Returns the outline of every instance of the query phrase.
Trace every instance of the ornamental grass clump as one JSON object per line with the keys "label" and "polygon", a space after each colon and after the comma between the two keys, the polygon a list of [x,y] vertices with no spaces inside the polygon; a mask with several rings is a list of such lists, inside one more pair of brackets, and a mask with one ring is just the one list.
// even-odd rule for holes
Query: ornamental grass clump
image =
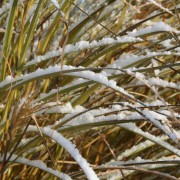
{"label": "ornamental grass clump", "polygon": [[86,1],[78,0],[31,0],[27,1],[8,0],[0,2],[0,17],[0,122],[0,179],[83,179],[93,180],[100,179],[176,179],[180,178],[180,84],[180,47],[179,33],[180,34],[179,0],[174,1],[166,0],[162,1],[148,0],[131,1],[105,0]]}

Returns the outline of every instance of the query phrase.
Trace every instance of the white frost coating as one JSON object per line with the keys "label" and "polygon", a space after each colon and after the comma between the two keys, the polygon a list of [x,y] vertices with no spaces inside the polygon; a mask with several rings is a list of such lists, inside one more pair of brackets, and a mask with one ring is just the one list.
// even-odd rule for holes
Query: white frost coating
{"label": "white frost coating", "polygon": [[[97,41],[95,40],[91,42],[87,41],[80,41],[78,42],[74,45],[70,44],[65,46],[64,50],[64,54],[66,54],[77,51],[82,50],[93,48],[96,48],[101,46],[117,44],[118,43],[141,42],[142,40],[143,39],[133,37],[125,36],[120,36],[122,37],[110,38],[104,38],[101,40]],[[34,59],[30,60],[32,61],[27,62],[25,66],[23,67],[27,67],[33,65],[51,58],[57,57],[61,55],[62,53],[62,48],[58,49],[60,50],[54,51],[49,52],[42,56],[38,56]]]}
{"label": "white frost coating", "polygon": [[[29,80],[30,80],[46,75],[54,73],[58,73],[59,72],[60,74],[61,70],[61,67],[57,65],[54,65],[56,66],[45,68],[47,69],[40,69],[40,68],[35,71],[31,73],[22,75],[15,78],[12,77],[11,79],[11,76],[8,76],[8,80],[7,78],[1,82],[0,83],[0,89],[3,89],[3,87],[11,84],[12,83],[16,83],[16,85],[20,84]],[[68,67],[70,68],[65,68],[68,69],[72,69],[72,67]],[[64,65],[63,67],[65,67]]]}
{"label": "white frost coating", "polygon": [[133,154],[138,153],[138,152],[150,147],[154,145],[155,143],[151,141],[147,140],[143,142],[142,142],[137,145],[134,146],[129,149],[126,150],[117,157],[117,160],[122,160],[123,158],[131,156]]}
{"label": "white frost coating", "polygon": [[175,142],[178,144],[179,142],[175,133],[172,133],[169,128],[167,130],[167,127],[162,124],[158,121],[156,119],[157,117],[147,109],[144,109],[142,112],[150,121],[151,122],[157,127],[160,129],[167,135]]}
{"label": "white frost coating", "polygon": [[[8,7],[9,5],[10,7],[10,8],[8,12],[8,18],[6,19],[5,28],[4,28],[6,31],[10,17],[11,13],[11,10],[13,6],[13,0],[10,0],[9,3]],[[5,44],[6,36],[4,36],[3,41],[4,46],[6,43]],[[0,62],[1,64],[2,59],[1,57]]]}
{"label": "white frost coating", "polygon": [[160,86],[163,87],[168,87],[176,89],[179,89],[180,91],[180,85],[176,84],[172,82],[170,82],[163,80],[158,77],[155,78],[155,77],[151,78],[150,78],[147,80],[148,82],[151,86],[154,85]]}
{"label": "white frost coating", "polygon": [[[107,109],[101,110],[99,110],[99,114],[97,110],[93,111],[90,111],[82,114],[77,117],[75,119],[74,117],[72,121],[68,122],[65,124],[65,128],[71,126],[76,126],[91,123],[105,122],[110,121],[116,120],[120,122],[118,123],[121,123],[121,121],[129,120],[133,121],[145,119],[142,116],[137,113],[136,112],[132,113],[129,112],[129,115],[127,115],[128,111],[123,112],[116,115],[112,115],[106,116],[101,115],[100,117],[96,117],[97,115],[103,113],[101,112],[106,111],[106,113],[111,112],[111,111]],[[60,122],[64,121],[70,116],[66,116],[66,117],[60,120]]]}
{"label": "white frost coating", "polygon": [[136,30],[136,29],[131,32],[128,32],[127,34],[132,37],[143,36],[141,35],[157,32],[174,32],[178,33],[179,31],[176,30],[169,25],[163,22],[158,22],[154,24],[154,25],[143,28],[139,30]]}
{"label": "white frost coating", "polygon": [[[163,157],[155,160],[143,159],[141,157],[137,157],[133,160],[125,161],[116,161],[110,162],[100,166],[98,167],[114,167],[128,165],[132,165],[133,167],[133,164],[137,165],[138,163],[138,167],[141,168],[141,167],[144,168],[149,169],[162,168],[168,166],[177,166],[180,162],[180,158],[178,157],[173,158]],[[113,175],[112,178],[108,178],[111,179],[115,180],[117,179],[121,179],[123,178],[120,174],[116,176]],[[125,172],[123,169],[123,174],[126,176],[131,174],[135,171],[126,171],[128,172],[127,174],[125,169]],[[173,176],[170,176],[175,178],[173,179],[177,179]],[[163,163],[166,161],[167,161],[167,163]],[[154,164],[151,164],[152,162]],[[148,164],[149,162],[150,164]],[[142,163],[144,164],[141,164]]]}
{"label": "white frost coating", "polygon": [[31,138],[23,139],[25,138],[21,139],[21,141],[18,146],[18,147],[23,146],[33,140],[34,138],[33,137]]}
{"label": "white frost coating", "polygon": [[171,14],[171,15],[175,15],[172,13],[173,12],[168,9],[164,7],[160,4],[153,0],[147,0],[158,7],[163,10]]}
{"label": "white frost coating", "polygon": [[146,85],[154,91],[156,95],[156,90],[152,88],[154,87],[152,86],[158,86],[166,88],[164,87],[166,87],[180,90],[180,85],[176,84],[172,82],[170,82],[163,80],[158,77],[148,78],[143,74],[139,72],[135,72],[135,74],[131,69],[127,69],[126,73],[127,72],[130,76],[131,75],[135,77],[140,81],[136,82],[136,85],[140,85],[144,84]]}
{"label": "white frost coating", "polygon": [[[159,94],[155,86],[153,84],[153,86],[149,84],[148,80],[144,79],[146,78],[144,74],[138,72],[134,73],[129,69],[126,71],[129,75],[133,75],[132,76],[137,78],[137,79],[141,81],[148,87],[153,91],[157,98],[158,97],[163,103],[164,101],[164,105],[166,105],[167,106],[165,101],[164,100]],[[171,115],[172,117],[172,114]]]}
{"label": "white frost coating", "polygon": [[24,105],[27,100],[27,97],[20,99],[18,105],[17,109],[16,110],[16,114],[18,114],[20,110]]}
{"label": "white frost coating", "polygon": [[137,127],[134,123],[123,123],[125,124],[120,124],[119,126],[131,131],[137,134],[139,134],[147,139],[151,140],[151,141],[155,142],[155,143],[160,145],[171,152],[175,153],[176,155],[180,156],[180,150],[179,150],[172,146],[168,143],[164,141],[158,137],[156,137],[153,135],[147,132],[142,131],[141,129]]}
{"label": "white frost coating", "polygon": [[167,39],[159,43],[160,44],[164,46],[165,48],[169,48],[173,47],[172,43],[174,39]]}
{"label": "white frost coating", "polygon": [[[117,160],[122,160],[124,158],[128,157],[133,154],[143,150],[152,146],[156,144],[155,143],[151,141],[147,140],[145,141],[140,143],[136,145],[135,145],[129,149],[126,150],[117,157]],[[163,140],[165,140],[169,139],[168,136],[164,135],[160,136],[157,137]],[[176,132],[179,133],[179,132],[180,131]]]}
{"label": "white frost coating", "polygon": [[[147,54],[145,55],[137,55],[129,53],[124,55],[121,55],[121,57],[119,59],[115,60],[113,64],[107,66],[107,67],[112,68],[124,68],[132,64],[133,63],[144,60],[144,59],[151,58],[158,56],[166,56],[171,55],[180,56],[180,53],[174,53],[169,51],[166,51],[162,52],[147,52]],[[108,70],[107,70],[108,72],[110,71]],[[109,70],[112,71],[114,70]]]}
{"label": "white frost coating", "polygon": [[123,169],[123,175],[122,177],[122,172],[120,172],[114,175],[112,173],[112,177],[106,179],[109,180],[120,180],[125,178],[123,177],[126,177],[136,171],[132,170],[129,170]]}
{"label": "white frost coating", "polygon": [[60,8],[59,4],[57,0],[50,0],[56,7],[58,10]]}
{"label": "white frost coating", "polygon": [[[111,113],[112,114],[104,117],[106,120],[106,117],[112,117],[113,119],[118,118],[117,120],[120,119],[120,120],[124,118],[125,115],[125,119],[132,119],[130,118],[137,119],[135,118],[141,119],[139,118],[143,119],[145,118],[140,115],[137,115],[137,112],[132,112],[127,110],[127,107],[129,110],[129,107],[138,108],[145,107],[137,103],[134,104],[126,102],[122,102],[119,104],[115,104],[110,108],[100,108],[92,110],[85,112],[74,119],[72,123],[71,121],[71,125],[79,125],[81,124],[81,120],[79,119],[82,119],[82,124],[87,123],[96,122],[95,119],[97,120],[101,115],[103,118],[103,115],[109,113]],[[149,111],[159,120],[166,120],[166,116],[170,116],[170,112],[168,111],[160,110],[159,113],[153,111]],[[155,101],[143,103],[147,106],[146,107],[160,106],[164,106],[164,104],[162,101],[158,100]],[[69,118],[73,116],[76,116],[76,113],[72,113],[69,115],[65,115],[65,117],[61,119],[61,121],[65,121]],[[178,113],[175,113],[176,118],[180,117],[179,116]],[[117,113],[117,110],[119,113],[115,115],[112,115],[113,112]],[[88,121],[88,118],[92,119],[90,120],[94,119],[93,121]],[[82,112],[83,110],[79,108],[79,112]],[[77,120],[79,123],[74,122]],[[88,109],[86,109],[84,108],[84,111]],[[119,112],[122,111],[124,112]],[[86,121],[84,120],[87,119]],[[167,104],[168,106],[168,103]],[[163,114],[165,115],[162,115]]]}
{"label": "white frost coating", "polygon": [[155,77],[149,78],[145,77],[144,74],[138,72],[134,73],[129,69],[127,71],[128,74],[133,75],[139,80],[141,81],[136,82],[136,85],[140,85],[145,84],[149,86],[150,87],[154,86],[158,86],[166,88],[166,87],[180,90],[180,85],[178,84],[172,83],[174,82],[169,82],[165,80],[160,79],[159,77]]}
{"label": "white frost coating", "polygon": [[0,109],[4,109],[5,107],[5,105],[0,103]]}
{"label": "white frost coating", "polygon": [[80,73],[78,72],[66,73],[73,76],[77,76],[78,77],[83,78],[97,82],[111,88],[115,90],[132,98],[134,98],[134,96],[129,94],[128,92],[123,89],[123,88],[116,85],[116,81],[112,80],[108,80],[108,79],[105,74],[105,72],[101,73],[95,73],[91,71],[83,71]]}
{"label": "white frost coating", "polygon": [[[159,100],[155,100],[155,101],[143,103],[147,106],[163,106],[165,104],[163,102]],[[167,103],[166,103],[167,105],[169,104]]]}
{"label": "white frost coating", "polygon": [[[101,179],[111,180],[109,179],[113,177],[111,176],[115,177],[113,176],[119,177],[115,179],[117,180],[118,178],[120,180],[120,178],[122,175],[120,170],[114,170],[112,171],[106,171],[102,173],[101,174]],[[124,174],[124,169],[123,172]]]}
{"label": "white frost coating", "polygon": [[[153,68],[154,67],[158,67],[159,65],[159,63],[157,62],[158,61],[152,58],[151,60]],[[156,77],[160,75],[159,74],[161,71],[158,69],[156,69],[155,68],[154,73]]]}
{"label": "white frost coating", "polygon": [[9,2],[3,3],[3,4],[0,9],[0,14],[4,14],[2,13],[7,12],[7,10],[9,10],[11,8],[13,0],[12,2],[12,0]]}
{"label": "white frost coating", "polygon": [[[170,48],[174,46],[173,44],[175,44],[175,43],[174,39],[167,39],[159,43],[160,44],[166,48]],[[174,51],[180,52],[180,47],[177,47],[173,49],[176,50]],[[178,62],[178,61],[177,60],[177,62]]]}
{"label": "white frost coating", "polygon": [[[178,160],[180,164],[180,158],[178,157],[171,158],[165,157],[160,158],[156,160],[146,159],[142,159],[141,157],[137,157],[133,160],[129,160],[124,162],[125,161],[116,161],[110,162],[104,165],[100,166],[101,167],[108,165],[113,166],[126,165],[133,164],[131,165],[135,164],[148,163],[146,164],[141,165],[149,168],[147,169],[151,168],[155,168],[165,166],[167,164],[169,167],[170,163],[171,165],[175,165],[179,164],[177,162]],[[167,162],[166,164],[161,161],[168,161]],[[153,162],[156,164],[147,164],[150,163]],[[161,162],[163,163],[161,165],[160,161]],[[157,162],[158,164],[155,163]]]}
{"label": "white frost coating", "polygon": [[[70,72],[64,73],[65,75],[74,76],[86,79],[91,80],[98,83],[102,84],[111,88],[115,90],[132,98],[134,98],[135,97],[131,95],[121,87],[117,86],[115,81],[111,80],[107,80],[109,79],[105,76],[105,73],[95,73],[91,71],[88,71],[84,70],[86,71],[81,71],[81,73],[77,72]],[[80,68],[82,69],[83,67],[78,67],[78,68],[71,66],[64,65],[62,69],[61,70],[61,66],[57,65],[43,69],[38,69],[35,71],[31,73],[19,76],[19,77],[13,79],[12,82],[16,83],[15,84],[14,86],[16,86],[20,84],[22,84],[28,81],[32,81],[34,79],[45,76],[50,76],[51,74],[60,73],[66,70],[77,70]],[[5,79],[5,81],[0,82],[0,90],[3,89],[3,86],[8,84]]]}
{"label": "white frost coating", "polygon": [[[66,123],[64,127],[60,127],[63,129],[70,126],[75,126],[82,125],[90,123],[107,122],[117,120],[115,121],[119,121],[119,123],[126,123],[123,121],[134,121],[134,122],[138,120],[146,120],[146,118],[138,113],[139,112],[133,112],[126,109],[130,107],[128,106],[132,106],[134,108],[139,108],[144,106],[138,104],[138,103],[133,105],[129,103],[121,103],[124,105],[114,105],[110,108],[100,108],[92,110],[86,111],[81,108],[78,108],[78,111],[70,114],[65,115],[65,116],[58,121],[56,121],[55,125],[57,125],[60,123],[64,122],[73,117],[74,118],[70,121]],[[170,115],[170,112],[168,111],[161,110],[157,112],[151,111],[149,112],[158,120],[156,121],[161,121],[165,122],[167,121],[167,117],[165,117]],[[156,100],[158,101],[154,101],[151,103],[146,103],[146,105],[147,107],[164,105],[163,102]],[[175,117],[179,118],[178,117],[178,114],[176,112]],[[111,115],[107,115],[107,113],[109,114]],[[82,112],[81,113],[81,114],[78,113]],[[76,115],[79,114],[78,116]]]}
{"label": "white frost coating", "polygon": [[[115,109],[114,106],[112,109],[108,108],[102,109],[92,110],[82,114],[74,118],[73,119],[72,121],[68,122],[67,122],[65,126],[76,126],[91,123],[103,122],[116,120],[120,122],[118,123],[122,123],[121,121],[126,121],[146,120],[145,118],[138,113],[137,112],[125,111],[121,112],[117,114],[111,115],[105,115],[103,114],[109,113],[113,113],[113,111],[121,111],[126,108],[124,107],[120,107],[120,106]],[[166,120],[166,116],[156,113],[152,111],[150,112],[159,120]],[[61,119],[60,122],[64,121],[70,117],[68,115]],[[81,111],[80,111],[78,112],[83,112]]]}
{"label": "white frost coating", "polygon": [[[99,179],[95,173],[84,158],[81,156],[78,150],[69,140],[65,138],[59,133],[55,130],[53,130],[48,127],[43,127],[45,128],[41,128],[42,133],[56,141],[59,144],[67,150],[76,161],[82,169],[86,175],[89,180],[97,180]],[[38,130],[36,126],[29,126],[28,130],[26,131],[33,131],[38,132]]]}
{"label": "white frost coating", "polygon": [[[41,108],[45,109],[40,112],[42,113],[48,114],[57,113],[75,113],[85,110],[82,106],[78,105],[76,107],[72,107],[71,103],[70,102],[66,103],[67,104],[57,106],[57,105],[52,107],[45,105],[47,108],[47,109],[44,107]],[[39,115],[39,112],[38,113]]]}
{"label": "white frost coating", "polygon": [[10,75],[6,76],[6,78],[2,81],[0,83],[0,88],[6,86],[7,84],[11,84],[13,82],[14,78],[11,76]]}
{"label": "white frost coating", "polygon": [[[9,161],[14,162],[15,162],[28,165],[38,168],[51,174],[52,174],[57,177],[64,180],[71,180],[71,177],[68,175],[60,172],[56,170],[54,170],[46,166],[42,161],[38,160],[29,160],[25,158],[21,157],[18,157],[18,156],[14,154],[14,156],[13,154]],[[3,157],[1,156],[0,155],[0,159],[1,163],[3,161]],[[8,158],[10,154],[8,152],[7,156]]]}

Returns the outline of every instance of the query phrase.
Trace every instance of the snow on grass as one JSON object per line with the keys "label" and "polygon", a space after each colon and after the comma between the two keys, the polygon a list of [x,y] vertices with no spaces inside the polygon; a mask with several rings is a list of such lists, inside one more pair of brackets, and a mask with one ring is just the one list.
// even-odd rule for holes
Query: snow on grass
{"label": "snow on grass", "polygon": [[[133,37],[125,36],[120,36],[122,37],[110,38],[104,38],[101,40],[97,41],[95,40],[91,42],[87,41],[80,41],[75,44],[76,45],[70,44],[65,46],[64,50],[64,54],[68,54],[69,53],[92,48],[96,48],[101,46],[112,45],[120,43],[126,43],[141,42],[142,40],[143,39]],[[57,57],[62,55],[62,48],[58,49],[60,50],[55,51],[51,51],[47,53],[44,55],[35,57],[35,58],[25,64],[24,68],[26,68],[30,66],[34,65],[43,61],[45,61],[51,58]]]}
{"label": "snow on grass", "polygon": [[[140,81],[136,82],[136,85],[142,85],[146,83],[150,86],[156,86],[166,88],[170,88],[180,90],[180,85],[176,83],[170,82],[167,81],[159,78],[160,77],[156,77],[148,78],[148,79],[144,77],[144,79],[141,79],[144,81]],[[136,72],[136,75],[134,76],[138,77],[139,74],[141,74]]]}
{"label": "snow on grass", "polygon": [[82,71],[79,75],[79,72],[73,72],[69,74],[68,72],[69,76],[70,74],[74,76],[78,76],[82,78],[91,80],[95,82],[97,82],[113,89],[119,92],[132,98],[135,98],[131,95],[121,87],[120,87],[116,85],[116,81],[112,80],[108,80],[107,75],[106,77],[105,72],[101,73],[95,73],[91,71]]}
{"label": "snow on grass", "polygon": [[[106,108],[104,109],[102,108],[94,110],[88,111],[74,118],[70,121],[65,124],[65,127],[82,125],[84,124],[102,122],[113,121],[115,120],[120,122],[118,123],[127,123],[124,121],[133,121],[142,120],[146,120],[146,118],[141,115],[137,112],[133,112],[125,110],[126,108],[127,107],[123,107],[119,106],[120,107],[116,107],[116,109],[112,108]],[[156,114],[157,119],[166,121],[166,116],[164,115],[159,114],[155,112],[151,111],[152,114]],[[59,121],[61,122],[65,121],[69,118],[73,116],[71,113],[71,116],[68,115]],[[117,112],[118,111],[124,111],[122,112],[117,113],[119,114],[106,115],[104,114],[109,113]],[[74,117],[76,114],[77,113],[74,113]],[[81,112],[83,111],[78,111]]]}
{"label": "snow on grass", "polygon": [[36,138],[32,137],[29,137],[31,138],[27,138],[23,139],[25,138],[21,139],[21,140],[18,146],[19,147],[26,145],[28,143],[34,139]]}
{"label": "snow on grass", "polygon": [[166,126],[162,124],[157,120],[157,116],[152,113],[147,109],[144,109],[142,112],[147,118],[152,123],[157,127],[160,129],[175,142],[176,142],[178,145],[179,141],[175,133],[171,132],[171,130]]}
{"label": "snow on grass", "polygon": [[179,31],[176,30],[169,25],[163,22],[158,22],[154,24],[154,25],[143,28],[138,30],[135,29],[131,32],[126,33],[128,34],[128,36],[134,37],[141,36],[146,34],[161,32],[174,32],[178,33]]}
{"label": "snow on grass", "polygon": [[148,82],[151,86],[154,85],[160,86],[166,88],[164,87],[168,87],[180,90],[180,85],[176,84],[177,83],[170,82],[163,80],[158,77],[155,78],[155,77],[151,78],[150,78],[147,80]]}
{"label": "snow on grass", "polygon": [[[159,100],[156,100],[151,102],[146,102],[145,105],[149,107],[154,106],[161,106],[165,104],[163,102]],[[168,103],[167,102],[167,104],[168,104]]]}
{"label": "snow on grass", "polygon": [[[45,128],[41,128],[42,133],[47,136],[54,140],[60,145],[66,149],[79,165],[82,169],[86,175],[89,180],[97,180],[99,179],[93,170],[89,165],[86,160],[82,157],[78,150],[69,140],[64,137],[59,133],[55,130],[53,130],[49,127],[43,127]],[[38,130],[36,126],[29,126],[27,131],[33,131],[38,132]]]}
{"label": "snow on grass", "polygon": [[[169,82],[165,80],[161,79],[158,77],[147,78],[145,75],[139,72],[135,72],[135,74],[131,69],[127,69],[127,72],[128,74],[133,76],[137,78],[139,81],[136,82],[136,85],[141,85],[145,84],[146,85],[156,94],[156,90],[152,87],[156,86],[166,88],[170,88],[178,90],[180,90],[180,85],[177,83]],[[133,81],[132,86],[134,83]]]}
{"label": "snow on grass", "polygon": [[[118,161],[119,159],[119,161],[123,159],[124,158],[126,158],[143,150],[147,149],[152,146],[156,144],[155,143],[151,141],[147,140],[145,141],[140,143],[136,145],[135,145],[121,153],[117,158]],[[164,136],[158,138],[162,138],[160,139],[165,140],[165,136],[167,140],[168,138],[168,137],[163,135]]]}
{"label": "snow on grass", "polygon": [[[103,122],[104,123],[108,122],[119,121],[119,123],[126,123],[129,121],[134,122],[138,120],[147,120],[146,117],[141,114],[137,112],[130,111],[129,108],[132,109],[131,107],[135,108],[136,110],[141,108],[145,106],[143,106],[138,104],[139,103],[133,104],[127,102],[125,103],[121,103],[121,105],[117,104],[113,104],[111,108],[101,108],[89,110],[88,109],[78,108],[78,111],[66,115],[58,121],[57,120],[54,126],[59,127],[61,128],[59,129],[65,129],[69,127],[83,125],[87,124]],[[157,121],[167,122],[167,116],[171,115],[169,111],[160,110],[155,112],[149,110],[152,116],[156,118],[156,122]],[[146,106],[150,108],[152,106],[164,106],[164,103],[158,100],[150,103],[145,103]],[[178,118],[178,113],[173,114]],[[140,112],[143,110],[139,110]],[[60,125],[63,124],[65,125]]]}
{"label": "snow on grass", "polygon": [[165,161],[171,164],[171,163],[174,164],[178,164],[179,161],[180,163],[180,157],[163,157],[159,158],[156,160],[147,159],[143,159],[139,156],[137,157],[133,160],[129,160],[124,162],[123,161],[115,162],[115,161],[111,163],[108,164],[113,164],[115,165],[117,163],[121,163],[121,162],[125,165],[135,164],[139,164],[144,163],[142,164],[147,163],[147,164],[149,163],[156,162],[154,163],[162,162],[162,164],[164,164],[164,160]]}
{"label": "snow on grass", "polygon": [[59,4],[57,0],[50,0],[55,6],[58,10],[60,8]]}
{"label": "snow on grass", "polygon": [[[170,51],[165,51],[163,52],[147,52],[147,54],[145,55],[137,55],[129,53],[128,54],[120,55],[122,56],[118,59],[114,61],[114,63],[107,66],[109,68],[126,68],[134,63],[138,62],[138,61],[140,62],[144,60],[153,58],[154,57],[163,56],[167,56],[171,55],[180,56],[180,53],[174,53]],[[112,70],[106,70],[109,72],[114,71]]]}
{"label": "snow on grass", "polygon": [[[90,80],[101,84],[111,88],[131,98],[135,98],[131,95],[121,87],[117,86],[115,81],[111,80],[108,80],[108,79],[105,74],[105,72],[103,73],[93,73],[95,72],[85,70],[85,67],[83,72],[82,70],[80,74],[79,71],[79,69],[83,69],[83,67],[76,68],[76,67],[64,65],[61,69],[61,66],[57,65],[43,69],[38,69],[34,72],[28,74],[22,75],[16,78],[12,79],[13,87],[16,87],[28,82],[30,82],[36,79],[41,79],[45,77],[56,76],[60,75],[60,73],[63,74],[71,76],[73,76]],[[5,88],[4,86],[12,85],[8,82],[10,81],[5,80],[0,83],[0,90],[2,90]]]}
{"label": "snow on grass", "polygon": [[46,105],[41,108],[44,109],[40,112],[38,112],[38,114],[41,113],[51,114],[54,113],[66,113],[64,114],[69,113],[77,113],[77,112],[85,110],[82,106],[78,105],[76,107],[72,107],[71,103],[69,101],[68,103],[61,105],[55,105],[51,106],[47,104],[44,104]]}
{"label": "snow on grass", "polygon": [[[105,122],[103,123],[115,121],[119,121],[119,123],[125,123],[125,121],[131,121],[144,120],[142,119],[146,120],[142,116],[135,112],[132,113],[127,111],[114,115],[105,116],[101,115],[100,117],[100,115],[102,112],[103,111],[110,112],[112,112],[107,109],[102,110],[103,109],[99,110],[95,110],[84,113],[82,115],[78,115],[80,116],[74,118],[70,121],[65,124],[64,128],[71,126],[71,127],[74,126],[89,124],[94,123]],[[69,118],[73,116],[66,116],[66,117],[60,120],[60,123],[66,120],[66,118]],[[97,112],[99,112],[99,116],[98,114],[99,117],[96,117]],[[57,122],[56,126],[58,124]]]}
{"label": "snow on grass", "polygon": [[[21,75],[15,78],[14,78],[10,76],[7,77],[4,81],[0,82],[0,90],[9,85],[12,83],[15,85],[13,86],[18,86],[18,85],[28,81],[31,81],[37,78],[43,77],[45,76],[49,76],[47,75],[51,76],[51,75],[56,73],[60,75],[61,71],[61,66],[55,65],[56,66],[51,66],[45,69],[40,69],[40,68],[33,72],[28,74]],[[64,65],[63,68],[63,70],[72,70],[76,68],[72,66],[68,66]]]}
{"label": "snow on grass", "polygon": [[[126,72],[130,75],[134,77],[143,83],[153,91],[156,96],[157,97],[163,102],[165,103],[163,104],[167,106],[166,102],[164,100],[159,94],[157,90],[153,84],[152,86],[146,78],[144,74],[137,72],[133,73],[135,72],[133,72],[129,69],[128,68]],[[168,106],[167,108],[169,109]],[[158,77],[157,79],[159,79]],[[172,115],[173,117],[173,114]]]}
{"label": "snow on grass", "polygon": [[173,12],[168,9],[164,7],[159,3],[158,3],[154,0],[147,0],[150,2],[161,9],[165,11],[174,16],[174,14],[172,13]]}
{"label": "snow on grass", "polygon": [[[62,173],[56,170],[54,170],[46,166],[42,161],[38,160],[29,160],[23,157],[18,157],[17,155],[13,154],[9,161],[18,163],[23,164],[24,164],[38,168],[51,174],[61,179],[66,180],[71,180],[71,177],[68,175],[64,173]],[[0,160],[2,163],[3,159],[3,158],[0,154]],[[11,154],[7,154],[7,159],[10,155]]]}
{"label": "snow on grass", "polygon": [[176,149],[176,147],[174,147],[168,143],[164,141],[158,137],[155,136],[147,132],[142,131],[141,129],[136,126],[136,124],[132,123],[123,123],[125,124],[120,124],[119,126],[128,130],[137,134],[138,134],[143,137],[163,147],[171,152],[172,152],[179,156],[180,158],[180,150]]}
{"label": "snow on grass", "polygon": [[[126,177],[136,171],[132,170],[123,169],[123,174],[122,176],[122,171],[117,172],[113,174],[114,173],[110,173],[110,177],[107,178],[107,180],[121,180],[125,178],[123,177]],[[103,178],[106,179],[106,178],[107,177]]]}
{"label": "snow on grass", "polygon": [[0,88],[12,83],[14,80],[14,78],[12,76],[9,75],[7,76],[6,77],[3,81],[0,82]]}
{"label": "snow on grass", "polygon": [[[171,158],[165,157],[160,158],[156,160],[146,159],[142,159],[141,157],[137,157],[133,160],[123,161],[112,161],[108,163],[98,166],[98,168],[109,168],[109,167],[113,168],[113,167],[115,168],[119,166],[124,166],[137,167],[137,169],[140,168],[152,169],[161,168],[172,166],[177,166],[180,162],[180,158],[178,157]],[[105,179],[109,179],[113,180],[118,179],[123,179],[123,177],[125,177],[133,173],[136,170],[125,170],[124,168],[123,172],[123,176],[122,178],[122,174],[118,174],[117,171],[115,175],[111,173],[111,177]],[[174,176],[167,174],[162,174],[165,178],[165,176],[169,178],[167,179],[172,179],[176,180],[177,178]],[[106,177],[108,177],[107,175]]]}
{"label": "snow on grass", "polygon": [[0,103],[0,108],[1,110],[5,108],[5,105]]}
{"label": "snow on grass", "polygon": [[142,159],[142,158],[138,156],[138,158],[137,156],[134,160],[122,161],[113,161],[101,166],[101,167],[110,165],[111,166],[117,166],[138,165],[142,165],[142,166],[147,168],[149,169],[153,168],[157,168],[171,165],[178,165],[180,162],[180,157],[169,158],[167,157],[163,157],[156,160]]}
{"label": "snow on grass", "polygon": [[175,49],[173,50],[179,52],[180,52],[180,47],[178,47],[174,48],[174,44],[177,43],[173,40],[175,39],[169,39],[171,38],[167,39],[159,43],[160,44],[164,47],[168,49],[171,48]]}

